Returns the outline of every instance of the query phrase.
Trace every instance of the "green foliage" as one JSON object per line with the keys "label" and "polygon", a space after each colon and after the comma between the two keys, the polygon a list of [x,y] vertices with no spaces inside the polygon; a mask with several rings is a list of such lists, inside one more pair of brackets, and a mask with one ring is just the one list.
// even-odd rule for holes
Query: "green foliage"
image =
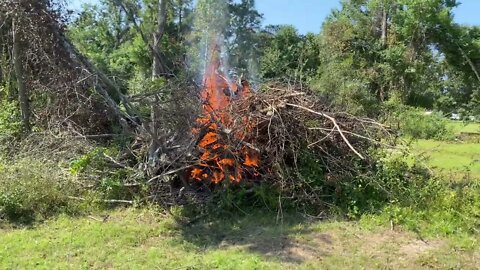
{"label": "green foliage", "polygon": [[[469,143],[437,141],[431,140],[418,140],[412,147],[413,155],[421,158],[411,160],[409,164],[420,164],[424,162],[431,167],[436,176],[430,178],[426,185],[418,186],[409,193],[406,193],[402,200],[392,202],[384,207],[382,211],[375,215],[366,215],[361,218],[362,222],[378,224],[389,224],[398,225],[426,236],[453,236],[478,234],[478,218],[480,211],[479,196],[480,192],[479,177],[480,167],[475,165],[480,149],[480,144]],[[475,130],[479,125],[462,125],[457,122],[451,124],[457,133],[463,130]]]}
{"label": "green foliage", "polygon": [[292,205],[291,202],[283,198],[278,190],[270,185],[265,183],[258,184],[260,185],[248,186],[242,185],[229,188],[223,188],[215,191],[214,196],[210,204],[208,205],[207,210],[214,215],[225,213],[236,213],[238,212],[245,213],[255,209],[265,209],[271,211],[275,211],[281,208],[284,209],[292,209]]}
{"label": "green foliage", "polygon": [[145,194],[146,190],[141,187],[133,189],[125,186],[125,180],[132,178],[132,171],[125,169],[119,169],[112,172],[110,172],[101,178],[100,182],[96,190],[104,199],[112,199],[116,200],[121,199],[129,200],[134,199],[143,199]]}
{"label": "green foliage", "polygon": [[408,161],[406,153],[399,152],[377,151],[376,157],[377,161],[376,167],[372,170],[345,180],[339,183],[335,200],[335,204],[345,213],[351,217],[359,217],[362,215],[370,213],[378,213],[384,206],[392,204],[411,205],[430,197],[437,191],[438,183],[432,176],[427,168],[418,164],[411,166]]}
{"label": "green foliage", "polygon": [[93,165],[94,166],[98,168],[103,169],[105,164],[104,159],[103,152],[106,150],[102,148],[98,148],[74,160],[70,163],[70,172],[74,175],[78,175],[78,174],[86,171],[88,167]]}
{"label": "green foliage", "polygon": [[235,212],[239,211],[244,212],[258,207],[276,211],[280,209],[284,211],[294,210],[312,214],[317,214],[323,212],[338,213],[339,215],[357,218],[365,214],[381,212],[387,205],[397,205],[408,206],[427,201],[441,191],[442,185],[438,179],[433,177],[430,171],[420,163],[413,165],[407,152],[394,152],[382,150],[374,150],[371,157],[377,161],[374,167],[364,167],[363,163],[359,161],[357,167],[351,169],[357,173],[353,175],[345,172],[325,172],[322,165],[322,161],[314,157],[306,148],[298,157],[299,175],[290,175],[283,185],[289,185],[289,190],[297,194],[285,193],[282,187],[266,183],[256,186],[238,186],[219,190],[213,200],[213,206],[216,210],[211,212],[225,211]]}
{"label": "green foliage", "polygon": [[78,213],[86,206],[87,202],[83,203],[70,199],[69,196],[77,196],[79,192],[78,188],[73,179],[62,173],[62,169],[52,163],[29,159],[17,160],[14,164],[2,162],[0,165],[0,220],[5,219],[16,222],[26,223],[47,218],[59,213],[64,213],[73,214]]}
{"label": "green foliage", "polygon": [[[284,183],[293,194],[284,192],[282,187],[265,183],[254,187],[236,186],[234,188],[220,189],[213,200],[214,212],[223,211],[229,212],[248,211],[253,208],[264,208],[275,211],[281,209],[285,211],[294,210],[316,215],[322,212],[334,213],[356,219],[366,214],[382,213],[384,208],[393,205],[404,207],[410,207],[418,204],[427,203],[433,198],[446,190],[444,185],[440,178],[434,177],[429,169],[420,162],[412,162],[412,158],[406,151],[394,150],[372,150],[370,157],[376,161],[374,166],[365,167],[365,164],[359,161],[356,167],[344,172],[325,172],[322,165],[322,161],[314,157],[306,148],[298,157],[299,175],[290,175]],[[347,171],[357,172],[352,174]]]}
{"label": "green foliage", "polygon": [[[21,132],[21,121],[17,104],[14,102],[10,102],[4,98],[4,100],[0,99],[0,141],[7,138],[17,135]],[[0,87],[0,94],[2,92]]]}
{"label": "green foliage", "polygon": [[401,135],[409,138],[418,139],[436,139],[440,140],[451,139],[453,138],[453,130],[450,128],[448,119],[437,113],[433,113],[428,116],[423,109],[406,106],[393,105],[393,109],[387,109],[389,112],[386,117],[386,122],[393,127],[398,129]]}
{"label": "green foliage", "polygon": [[400,225],[410,230],[429,236],[444,236],[468,234],[477,234],[480,225],[478,217],[480,213],[480,186],[475,182],[471,182],[467,184],[453,184],[450,188],[444,181],[439,188],[438,186],[435,192],[430,192],[429,196],[427,196],[417,199],[415,204],[410,204],[406,205],[396,204],[387,205],[380,214],[375,216],[367,215],[362,218],[364,222],[382,223],[385,224],[391,222],[395,225]]}
{"label": "green foliage", "polygon": [[[341,9],[333,11],[324,24],[319,35],[309,34],[301,36],[293,26],[270,26],[260,29],[262,16],[255,8],[255,1],[251,0],[229,1],[198,1],[194,10],[190,1],[174,1],[168,4],[167,27],[161,44],[166,64],[177,73],[185,73],[177,63],[183,62],[187,54],[190,71],[198,75],[204,67],[199,55],[204,55],[217,35],[224,35],[223,45],[231,68],[236,74],[257,81],[257,73],[264,79],[280,78],[292,82],[306,82],[336,105],[356,114],[377,115],[382,108],[382,103],[394,96],[403,104],[439,110],[448,113],[464,110],[470,114],[478,115],[480,90],[473,66],[477,65],[480,58],[478,51],[480,32],[477,27],[460,26],[453,21],[452,11],[457,1],[431,0],[425,2],[414,0],[381,0],[343,1]],[[79,17],[69,27],[69,35],[79,49],[110,75],[130,93],[142,93],[150,77],[152,57],[149,47],[144,38],[150,39],[156,26],[156,2],[151,0],[129,0],[124,3],[140,24],[141,33],[118,5],[110,1],[100,1],[99,5],[87,5]],[[381,27],[385,19],[386,29]],[[192,22],[192,29],[186,26]],[[191,16],[195,10],[196,16]]]}
{"label": "green foliage", "polygon": [[93,182],[93,189],[98,196],[104,199],[129,200],[143,196],[145,191],[142,186],[134,187],[129,187],[125,186],[126,181],[136,181],[136,171],[129,168],[117,168],[110,166],[108,160],[110,156],[115,156],[119,150],[112,146],[111,148],[97,148],[90,152],[72,161],[69,168],[71,174],[80,177],[88,178],[89,180]]}
{"label": "green foliage", "polygon": [[293,26],[285,25],[286,26],[271,27],[266,29],[261,35],[264,42],[260,67],[260,72],[263,78],[269,79],[273,78],[282,79],[293,81],[307,81],[315,75],[320,63],[318,57],[320,48],[315,35],[309,33],[305,36],[299,34],[297,30]]}
{"label": "green foliage", "polygon": [[[142,93],[146,90],[144,86],[151,80],[151,68],[152,64],[151,39],[156,27],[158,1],[146,0],[139,1],[135,0],[122,1],[123,5],[127,8],[130,14],[135,17],[135,23],[131,20],[130,16],[124,12],[123,8],[114,1],[103,0],[93,5],[85,5],[79,17],[74,20],[68,27],[68,35],[78,49],[104,72],[114,78],[115,82],[120,86],[122,91],[132,94]],[[191,1],[183,0],[181,1],[172,1],[167,4],[167,23],[164,35],[160,45],[164,62],[174,71],[180,73],[184,70],[177,70],[176,64],[184,60],[186,48],[183,44],[183,38],[179,35],[184,35],[186,30],[185,24],[190,22],[190,9]],[[113,97],[116,93],[111,93]]]}
{"label": "green foliage", "polygon": [[255,0],[242,0],[237,3],[233,2],[229,4],[230,21],[227,33],[227,37],[230,66],[235,68],[238,74],[242,75],[250,80],[256,78],[258,72],[258,58],[260,54],[259,41],[256,34],[260,31],[262,16],[255,8]]}
{"label": "green foliage", "polygon": [[386,1],[375,0],[343,1],[341,9],[332,12],[324,24],[319,39],[320,49],[320,64],[317,75],[311,85],[335,104],[351,112],[375,116],[382,109],[381,104],[396,96],[398,103],[432,109],[436,108],[447,113],[456,112],[462,108],[471,113],[475,110],[476,96],[478,92],[478,82],[472,64],[478,63],[478,41],[480,31],[475,27],[460,26],[453,21],[452,8],[456,6],[456,1],[433,0],[429,1],[403,0]]}

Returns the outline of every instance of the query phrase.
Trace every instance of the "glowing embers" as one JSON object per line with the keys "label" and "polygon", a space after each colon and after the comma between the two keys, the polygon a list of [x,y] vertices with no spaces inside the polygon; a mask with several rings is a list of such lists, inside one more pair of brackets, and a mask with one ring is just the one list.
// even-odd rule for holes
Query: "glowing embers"
{"label": "glowing embers", "polygon": [[197,127],[192,132],[200,136],[198,147],[200,151],[200,164],[191,170],[191,176],[194,180],[211,182],[217,184],[225,180],[238,183],[244,178],[258,176],[257,169],[259,165],[259,153],[247,146],[249,145],[246,139],[249,133],[253,131],[254,126],[246,119],[241,120],[241,125],[235,124],[242,127],[241,131],[235,130],[234,123],[234,116],[228,111],[230,103],[246,97],[250,94],[250,88],[247,81],[242,81],[241,85],[230,83],[226,77],[220,70],[220,59],[218,47],[213,53],[211,60],[205,72],[204,81],[204,87],[201,94],[202,102],[202,116],[197,120]]}
{"label": "glowing embers", "polygon": [[[253,177],[257,175],[257,168],[259,165],[258,153],[246,146],[237,147],[242,143],[236,139],[236,134],[223,134],[216,124],[211,124],[208,126],[204,126],[202,135],[202,129],[195,129],[194,132],[203,136],[198,143],[198,147],[201,153],[199,157],[200,161],[200,165],[191,170],[191,176],[194,180],[211,182],[217,184],[225,180],[239,183],[244,177]],[[231,145],[226,141],[230,136],[237,142],[235,146]],[[204,121],[198,121],[199,123]]]}

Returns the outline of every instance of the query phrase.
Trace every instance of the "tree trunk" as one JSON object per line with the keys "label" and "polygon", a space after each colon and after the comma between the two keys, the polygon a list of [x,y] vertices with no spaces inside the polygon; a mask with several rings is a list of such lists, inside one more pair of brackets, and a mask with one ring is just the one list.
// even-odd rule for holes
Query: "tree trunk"
{"label": "tree trunk", "polygon": [[387,44],[388,32],[388,15],[387,8],[385,2],[383,3],[382,18],[381,37],[381,41],[383,46],[386,46]]}
{"label": "tree trunk", "polygon": [[161,48],[161,41],[163,37],[165,31],[166,19],[166,4],[167,0],[159,0],[158,6],[157,23],[157,28],[153,36],[153,48],[154,52],[153,52],[152,75],[152,79],[157,79],[163,74],[165,74],[165,69],[163,65],[160,52]]}
{"label": "tree trunk", "polygon": [[458,42],[457,41],[457,45],[462,55],[466,60],[472,70],[472,71],[475,75],[478,81],[480,82],[480,74],[477,70],[475,65],[468,55],[467,54],[462,48]]}
{"label": "tree trunk", "polygon": [[19,34],[16,23],[14,18],[12,23],[13,39],[13,59],[15,72],[15,76],[17,81],[18,95],[20,107],[23,126],[24,132],[28,133],[31,131],[30,116],[30,110],[28,92],[25,84],[24,77],[22,58],[21,46],[21,42],[19,39]]}
{"label": "tree trunk", "polygon": [[181,39],[181,35],[183,26],[182,27],[183,20],[183,16],[184,4],[183,0],[180,0],[179,6],[178,19],[178,38]]}

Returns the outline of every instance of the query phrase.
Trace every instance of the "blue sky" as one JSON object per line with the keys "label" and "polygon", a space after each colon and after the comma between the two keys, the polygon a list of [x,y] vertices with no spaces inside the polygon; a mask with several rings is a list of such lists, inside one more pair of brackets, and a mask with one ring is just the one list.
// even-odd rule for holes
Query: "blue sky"
{"label": "blue sky", "polygon": [[[257,9],[264,14],[264,25],[273,24],[290,24],[295,26],[303,34],[310,32],[318,33],[325,18],[330,12],[332,8],[336,8],[340,7],[340,0],[256,0]],[[455,11],[455,19],[459,24],[480,25],[480,0],[460,0],[461,4]],[[98,0],[70,0],[73,9],[78,9],[82,3],[89,2],[95,2]]]}

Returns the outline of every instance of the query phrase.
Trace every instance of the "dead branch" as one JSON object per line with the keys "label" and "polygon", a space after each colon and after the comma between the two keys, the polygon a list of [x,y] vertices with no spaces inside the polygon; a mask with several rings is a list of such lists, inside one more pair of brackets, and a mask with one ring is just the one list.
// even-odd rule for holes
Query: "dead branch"
{"label": "dead branch", "polygon": [[328,119],[332,122],[344,141],[354,153],[362,159],[365,159],[362,154],[361,154],[353,147],[349,141],[345,136],[342,130],[338,125],[337,121],[332,117],[324,113],[318,112],[315,111],[305,107],[299,105],[288,103],[285,105],[308,111],[309,112],[314,114],[319,115]]}

